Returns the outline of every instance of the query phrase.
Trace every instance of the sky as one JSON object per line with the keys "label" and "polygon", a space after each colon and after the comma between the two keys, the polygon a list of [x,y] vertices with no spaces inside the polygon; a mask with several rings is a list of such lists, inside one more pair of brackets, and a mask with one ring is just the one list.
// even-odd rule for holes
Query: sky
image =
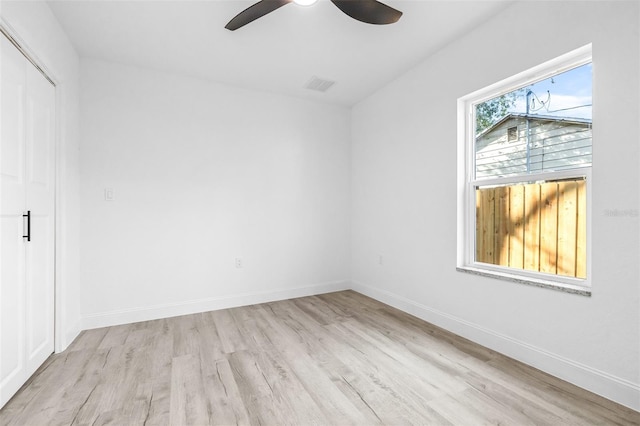
{"label": "sky", "polygon": [[[589,63],[557,75],[551,78],[540,81],[525,87],[536,94],[531,96],[532,102],[530,113],[544,115],[590,119],[592,118],[592,64]],[[511,108],[509,112],[522,113],[526,112],[525,90],[517,99],[515,106]]]}

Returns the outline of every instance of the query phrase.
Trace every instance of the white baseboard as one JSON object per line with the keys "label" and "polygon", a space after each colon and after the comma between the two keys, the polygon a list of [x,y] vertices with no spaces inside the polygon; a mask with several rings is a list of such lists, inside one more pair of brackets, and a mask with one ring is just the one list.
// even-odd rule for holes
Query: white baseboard
{"label": "white baseboard", "polygon": [[377,289],[357,282],[351,282],[351,289],[424,320],[488,348],[515,359],[608,399],[640,412],[640,385],[574,361],[462,319],[428,307],[403,297],[384,290]]}
{"label": "white baseboard", "polygon": [[83,316],[82,325],[84,330],[158,319],[249,305],[320,294],[350,289],[350,283],[346,281],[334,281],[296,288],[238,294],[220,297],[193,300],[159,305],[138,307],[91,314]]}

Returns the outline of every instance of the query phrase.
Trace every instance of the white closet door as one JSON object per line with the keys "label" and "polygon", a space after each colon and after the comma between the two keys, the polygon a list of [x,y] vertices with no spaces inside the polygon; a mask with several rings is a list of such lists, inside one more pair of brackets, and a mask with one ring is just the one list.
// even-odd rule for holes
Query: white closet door
{"label": "white closet door", "polygon": [[0,214],[0,309],[0,403],[4,403],[24,382],[26,369],[25,344],[25,320],[26,316],[25,293],[25,244],[23,240],[23,214],[26,203],[25,166],[25,127],[26,61],[20,52],[12,46],[4,36],[0,35],[1,43],[0,96],[1,100],[0,109]]}
{"label": "white closet door", "polygon": [[26,114],[26,159],[25,163],[26,180],[26,209],[31,212],[30,241],[25,243],[26,253],[26,336],[27,374],[31,375],[47,358],[54,351],[54,202],[55,190],[54,109],[55,89],[38,70],[29,63],[27,67]]}
{"label": "white closet door", "polygon": [[[53,351],[54,309],[54,228],[54,88],[4,36],[0,35],[0,207],[0,406],[1,408]],[[26,221],[22,215],[31,210],[31,242],[24,238]]]}

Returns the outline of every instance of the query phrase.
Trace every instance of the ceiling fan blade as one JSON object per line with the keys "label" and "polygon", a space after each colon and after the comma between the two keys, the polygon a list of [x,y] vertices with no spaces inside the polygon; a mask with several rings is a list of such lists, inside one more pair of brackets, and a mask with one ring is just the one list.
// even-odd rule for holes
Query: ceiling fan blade
{"label": "ceiling fan blade", "polygon": [[371,24],[389,24],[397,22],[402,15],[402,12],[380,2],[375,0],[330,0],[343,12],[354,19]]}
{"label": "ceiling fan blade", "polygon": [[261,0],[241,12],[228,22],[225,28],[233,31],[277,9],[291,2],[293,0]]}

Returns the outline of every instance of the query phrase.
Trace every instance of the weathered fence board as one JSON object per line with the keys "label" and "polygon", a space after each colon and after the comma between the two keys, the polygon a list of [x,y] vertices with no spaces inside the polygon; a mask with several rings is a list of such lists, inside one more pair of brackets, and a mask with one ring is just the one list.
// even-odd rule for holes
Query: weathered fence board
{"label": "weathered fence board", "polygon": [[480,257],[494,264],[494,258],[493,254],[494,244],[493,240],[494,236],[494,225],[495,221],[494,212],[495,207],[494,196],[494,190],[490,189],[482,192],[477,199],[477,216],[476,220],[478,225],[477,232],[476,257]]}
{"label": "weathered fence board", "polygon": [[524,254],[524,269],[538,271],[539,269],[539,263],[540,251],[539,247],[540,233],[540,185],[534,184],[524,185],[525,199],[524,240],[525,253]]}
{"label": "weathered fence board", "polygon": [[554,274],[558,271],[556,267],[557,261],[557,200],[558,196],[557,191],[557,183],[545,183],[541,185],[541,200],[540,204],[541,216],[541,228],[545,232],[541,232],[540,241],[540,251],[541,255],[540,264],[540,271]]}
{"label": "weathered fence board", "polygon": [[586,184],[584,180],[577,182],[577,198],[578,202],[577,213],[577,228],[576,257],[576,276],[582,278],[586,277],[587,264],[586,263],[587,241],[586,210],[587,212],[586,203]]}
{"label": "weathered fence board", "polygon": [[575,182],[560,182],[558,186],[558,244],[557,255],[558,259],[557,266],[558,267],[557,274],[567,276],[575,276],[576,254],[576,222],[577,211],[576,207],[577,195],[576,186]]}
{"label": "weathered fence board", "polygon": [[503,265],[508,264],[509,254],[509,209],[510,187],[497,187],[494,191],[495,196],[494,197],[496,203],[494,228],[495,232],[494,243],[494,259],[496,264]]}
{"label": "weathered fence board", "polygon": [[509,231],[509,266],[516,268],[523,268],[524,252],[524,188],[521,184],[510,187],[510,208]]}

